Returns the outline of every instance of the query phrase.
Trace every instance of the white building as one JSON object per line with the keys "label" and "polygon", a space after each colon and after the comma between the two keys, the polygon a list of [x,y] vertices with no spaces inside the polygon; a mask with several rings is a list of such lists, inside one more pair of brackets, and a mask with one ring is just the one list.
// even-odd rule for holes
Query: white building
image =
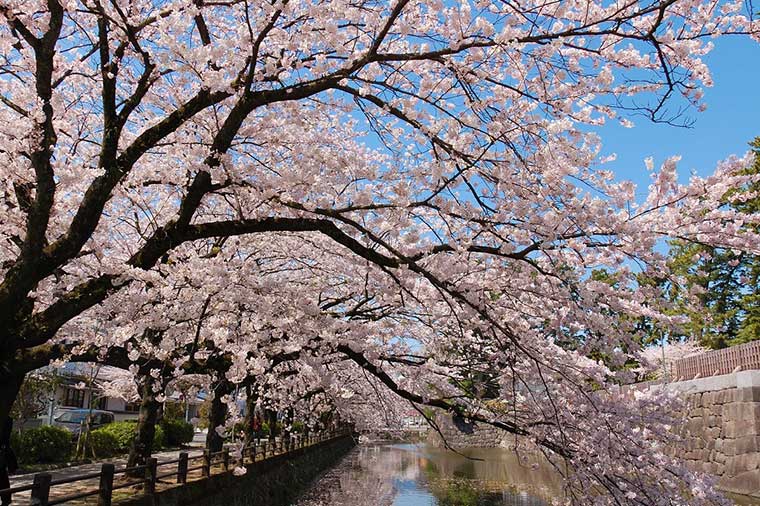
{"label": "white building", "polygon": [[[140,404],[132,374],[128,371],[114,367],[88,363],[67,363],[60,367],[48,367],[39,371],[55,378],[55,389],[50,394],[47,400],[47,409],[35,420],[31,420],[24,424],[27,427],[50,423],[65,409],[89,408],[113,412],[115,421],[138,419]],[[198,418],[200,405],[204,402],[205,397],[202,393],[194,396],[184,407],[184,418],[188,421]],[[179,392],[172,392],[166,402],[186,403]]]}

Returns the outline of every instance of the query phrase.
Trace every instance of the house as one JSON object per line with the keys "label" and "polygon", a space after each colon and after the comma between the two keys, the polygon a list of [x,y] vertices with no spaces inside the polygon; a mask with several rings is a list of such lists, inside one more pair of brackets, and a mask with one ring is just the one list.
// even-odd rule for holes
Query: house
{"label": "house", "polygon": [[[88,363],[66,363],[59,367],[48,366],[36,372],[53,379],[54,391],[50,392],[44,410],[38,419],[25,424],[26,427],[43,424],[50,424],[65,409],[89,408],[113,412],[115,421],[138,419],[140,404],[136,391],[132,374],[128,371],[114,367]],[[183,404],[184,417],[187,422],[199,417],[199,408],[206,398],[201,393],[194,395],[189,402],[185,402],[181,393],[176,391],[168,394],[166,404],[171,402]]]}

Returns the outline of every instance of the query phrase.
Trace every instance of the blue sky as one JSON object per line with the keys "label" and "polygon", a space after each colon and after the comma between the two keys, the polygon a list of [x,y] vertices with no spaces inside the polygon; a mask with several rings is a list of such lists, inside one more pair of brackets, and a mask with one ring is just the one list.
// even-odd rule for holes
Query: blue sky
{"label": "blue sky", "polygon": [[760,134],[760,44],[744,37],[726,37],[715,41],[715,48],[705,59],[712,72],[714,87],[705,89],[705,99],[708,108],[705,112],[690,111],[689,116],[696,121],[691,128],[682,128],[661,124],[653,124],[642,117],[633,118],[636,126],[630,129],[623,127],[616,122],[611,122],[599,131],[604,144],[603,153],[616,153],[618,157],[616,161],[605,165],[605,169],[612,170],[622,179],[631,179],[641,186],[638,195],[645,191],[650,179],[643,160],[649,156],[653,156],[656,168],[670,155],[682,155],[679,171],[684,182],[692,171],[702,175],[710,174],[718,161],[726,158],[730,155],[744,153],[747,149],[747,142]]}

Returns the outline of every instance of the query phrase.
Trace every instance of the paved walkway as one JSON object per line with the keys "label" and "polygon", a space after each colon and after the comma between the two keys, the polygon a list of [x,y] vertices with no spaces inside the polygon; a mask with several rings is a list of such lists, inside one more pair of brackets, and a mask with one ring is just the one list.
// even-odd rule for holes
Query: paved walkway
{"label": "paved walkway", "polygon": [[[113,463],[117,471],[126,467],[127,459],[123,458],[109,459],[87,464],[46,471],[50,476],[53,483],[59,480],[85,475],[100,473],[103,463]],[[177,460],[181,452],[187,452],[191,459],[202,454],[205,441],[205,434],[197,433],[192,443],[185,449],[160,452],[153,455],[158,461],[158,475],[176,471],[177,463],[168,464],[162,468],[160,464]],[[68,484],[61,484],[51,488],[50,501],[80,493],[97,490],[99,486],[99,476],[89,479],[81,480]],[[120,496],[127,497],[141,492],[142,485],[129,485],[136,480],[128,478],[123,474],[118,474],[114,480],[115,489],[113,499],[117,500]],[[11,488],[28,485],[32,485],[36,473],[18,474],[10,477]],[[26,506],[31,504],[30,490],[13,494],[13,506]],[[78,500],[66,501],[66,505],[89,505],[97,503],[97,495]],[[177,486],[175,476],[160,480],[157,484],[157,490]],[[188,481],[193,481],[201,478],[201,472],[199,468],[188,472]],[[212,474],[222,472],[221,463],[213,465]],[[198,467],[199,460],[191,461],[190,468]],[[261,444],[265,440],[257,440],[257,444]],[[128,485],[123,488],[119,488],[120,484]]]}
{"label": "paved walkway", "polygon": [[[47,471],[52,476],[52,481],[100,472],[102,464],[107,462],[112,463],[116,466],[117,470],[126,466],[127,460],[124,456],[123,458],[112,459]],[[51,499],[57,496],[61,496],[89,490],[97,489],[99,484],[99,478],[95,478],[88,480],[84,480],[71,484],[58,486],[51,490]],[[193,441],[192,445],[185,449],[160,452],[154,454],[159,463],[178,459],[180,452],[188,452],[192,456],[200,454],[203,448],[202,442]],[[19,474],[10,477],[10,486],[14,487],[32,484],[35,473]],[[14,494],[12,505],[30,505],[30,491]],[[159,473],[166,472],[167,469],[159,469]]]}

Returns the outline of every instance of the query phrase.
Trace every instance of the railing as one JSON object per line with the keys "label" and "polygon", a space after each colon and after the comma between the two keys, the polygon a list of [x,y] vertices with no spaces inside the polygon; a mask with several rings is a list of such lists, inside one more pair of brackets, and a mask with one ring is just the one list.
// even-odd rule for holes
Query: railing
{"label": "railing", "polygon": [[709,351],[705,353],[677,360],[673,362],[671,374],[673,380],[688,380],[698,377],[704,377],[727,374],[740,370],[747,370],[760,369],[760,341],[754,341],[720,350]]}
{"label": "railing", "polygon": [[[113,463],[103,463],[99,472],[57,479],[52,479],[51,473],[39,473],[34,475],[33,483],[0,490],[0,495],[31,492],[31,504],[37,506],[51,506],[96,496],[98,506],[111,506],[114,490],[141,485],[146,496],[156,494],[156,485],[167,478],[176,478],[176,483],[181,485],[187,483],[189,473],[200,470],[201,479],[206,479],[213,475],[215,466],[221,466],[221,473],[229,472],[231,461],[229,447],[217,452],[210,452],[206,450],[199,454],[191,456],[185,452],[179,453],[179,458],[160,462],[155,458],[149,458],[145,465],[116,469]],[[347,435],[348,431],[340,430],[302,435],[293,435],[289,438],[271,441],[264,440],[257,444],[255,440],[252,444],[243,448],[240,464],[244,465],[294,451],[315,444]],[[50,496],[54,487],[99,478],[99,488],[57,496]],[[161,473],[158,468],[176,466],[173,470]],[[125,481],[115,482],[114,477],[123,475],[127,477]],[[129,478],[142,471],[142,477]]]}

